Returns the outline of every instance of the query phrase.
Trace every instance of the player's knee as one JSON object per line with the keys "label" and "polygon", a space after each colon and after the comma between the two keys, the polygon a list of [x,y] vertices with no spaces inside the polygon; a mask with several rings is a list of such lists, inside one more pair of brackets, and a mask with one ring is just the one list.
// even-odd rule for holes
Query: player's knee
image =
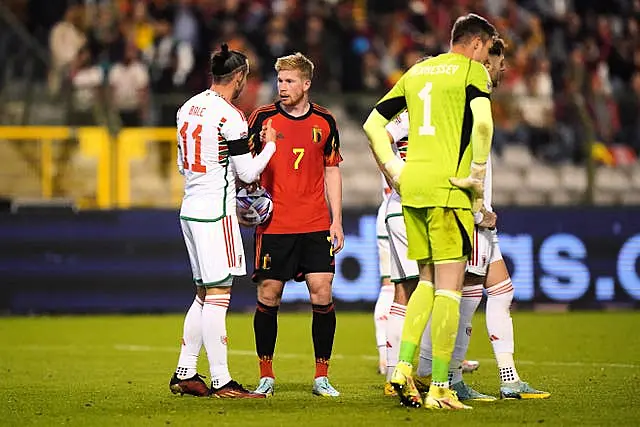
{"label": "player's knee", "polygon": [[409,296],[405,294],[398,294],[400,295],[396,295],[394,299],[394,303],[406,306],[407,305],[409,300]]}
{"label": "player's knee", "polygon": [[419,277],[420,281],[426,281],[433,282],[435,274],[434,268],[434,264],[431,262],[420,262],[419,260],[418,265],[419,273]]}
{"label": "player's knee", "polygon": [[263,304],[272,307],[279,307],[282,299],[276,296],[260,295],[262,296],[258,296],[258,301]]}
{"label": "player's knee", "polygon": [[310,291],[310,299],[312,304],[317,305],[328,305],[332,300],[331,286],[326,286],[328,287],[323,287],[319,289],[315,289],[312,291]]}
{"label": "player's knee", "polygon": [[261,303],[271,307],[275,307],[280,305],[281,301],[281,294],[268,290],[258,293],[258,301]]}
{"label": "player's knee", "polygon": [[485,281],[486,276],[482,276],[474,273],[469,272],[465,272],[464,286],[469,286],[482,285],[486,282]]}
{"label": "player's knee", "polygon": [[418,279],[410,279],[396,284],[396,291],[394,297],[394,302],[398,304],[407,305],[411,295],[414,291],[418,283]]}
{"label": "player's knee", "polygon": [[268,306],[275,307],[280,305],[282,296],[282,289],[279,283],[271,283],[268,281],[262,281],[258,286],[258,293],[257,298],[259,302]]}
{"label": "player's knee", "polygon": [[232,279],[227,280],[223,283],[216,286],[205,287],[205,291],[206,295],[221,295],[230,294],[231,292]]}

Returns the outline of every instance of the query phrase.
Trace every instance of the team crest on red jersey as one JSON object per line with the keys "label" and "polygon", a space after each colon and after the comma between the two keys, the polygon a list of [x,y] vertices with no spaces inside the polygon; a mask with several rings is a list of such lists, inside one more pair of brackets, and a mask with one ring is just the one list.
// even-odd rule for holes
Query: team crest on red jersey
{"label": "team crest on red jersey", "polygon": [[312,132],[312,139],[314,143],[319,144],[322,140],[322,130],[320,127],[314,126],[313,125]]}

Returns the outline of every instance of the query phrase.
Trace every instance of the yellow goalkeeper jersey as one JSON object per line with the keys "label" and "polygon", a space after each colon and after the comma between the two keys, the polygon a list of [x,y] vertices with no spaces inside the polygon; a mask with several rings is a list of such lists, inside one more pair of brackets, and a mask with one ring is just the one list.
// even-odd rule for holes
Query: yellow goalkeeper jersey
{"label": "yellow goalkeeper jersey", "polygon": [[473,120],[470,103],[476,97],[489,97],[492,89],[492,83],[486,68],[480,63],[457,53],[447,53],[420,62],[407,71],[396,84],[377,104],[376,108],[388,121],[407,108],[409,115],[409,139],[405,166],[399,181],[403,205],[413,207],[430,207],[471,208],[471,201],[468,193],[450,184],[449,177],[466,177],[469,173],[472,158],[471,135]]}

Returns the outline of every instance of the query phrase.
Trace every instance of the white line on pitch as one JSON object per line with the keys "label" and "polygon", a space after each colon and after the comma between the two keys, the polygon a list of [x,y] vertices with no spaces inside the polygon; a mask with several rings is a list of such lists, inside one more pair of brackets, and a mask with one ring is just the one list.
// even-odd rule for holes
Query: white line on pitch
{"label": "white line on pitch", "polygon": [[[552,366],[571,367],[596,367],[619,368],[640,369],[640,365],[631,364],[615,363],[585,362],[540,361],[522,360],[517,360],[516,363],[522,365]],[[150,352],[177,352],[178,348],[166,347],[157,347],[137,345],[133,345],[117,344],[114,348],[118,350],[127,351]],[[344,359],[350,357],[356,357],[365,360],[370,360],[374,361],[378,360],[378,356],[368,355],[354,355],[334,354],[331,358],[338,359]],[[308,354],[284,353],[276,353],[276,358],[295,359],[305,359],[311,356]],[[256,357],[255,351],[229,349],[229,355]],[[495,364],[495,359],[478,359],[480,362],[485,363]]]}
{"label": "white line on pitch", "polygon": [[[517,360],[516,363],[522,365],[529,365],[559,367],[590,367],[611,368],[640,369],[640,365],[636,364],[614,363],[588,362],[572,361],[574,362],[552,361]],[[103,349],[106,347],[98,346],[64,345],[26,345],[22,346],[16,346],[12,349],[28,351],[85,351],[95,349]],[[154,346],[123,344],[117,344],[111,348],[119,351],[138,352],[159,352],[178,353],[179,346],[172,347],[166,346]],[[335,359],[358,358],[362,360],[373,361],[378,361],[377,356],[371,355],[357,355],[335,354],[331,357]],[[276,358],[289,359],[308,359],[312,354],[291,353],[276,353]],[[230,349],[229,354],[234,356],[251,357],[256,357],[255,351],[251,350],[242,350]],[[483,363],[495,365],[495,359],[476,359]]]}

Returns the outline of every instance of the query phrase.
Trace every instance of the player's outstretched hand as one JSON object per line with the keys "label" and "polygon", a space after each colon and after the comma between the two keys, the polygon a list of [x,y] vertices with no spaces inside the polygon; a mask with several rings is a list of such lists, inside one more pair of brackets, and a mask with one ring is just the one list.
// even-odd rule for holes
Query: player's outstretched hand
{"label": "player's outstretched hand", "polygon": [[470,191],[472,194],[472,210],[474,213],[479,212],[483,205],[484,187],[484,180],[486,172],[486,163],[483,164],[471,162],[471,168],[470,175],[465,178],[453,177],[449,178],[451,184],[462,189]]}
{"label": "player's outstretched hand", "polygon": [[263,124],[261,132],[261,140],[263,144],[270,141],[275,143],[276,141],[277,134],[276,130],[272,127],[272,119],[269,119],[266,124]]}
{"label": "player's outstretched hand", "polygon": [[330,227],[330,232],[331,242],[333,249],[334,255],[338,253],[343,249],[344,245],[344,235],[342,225],[343,224],[333,221]]}

